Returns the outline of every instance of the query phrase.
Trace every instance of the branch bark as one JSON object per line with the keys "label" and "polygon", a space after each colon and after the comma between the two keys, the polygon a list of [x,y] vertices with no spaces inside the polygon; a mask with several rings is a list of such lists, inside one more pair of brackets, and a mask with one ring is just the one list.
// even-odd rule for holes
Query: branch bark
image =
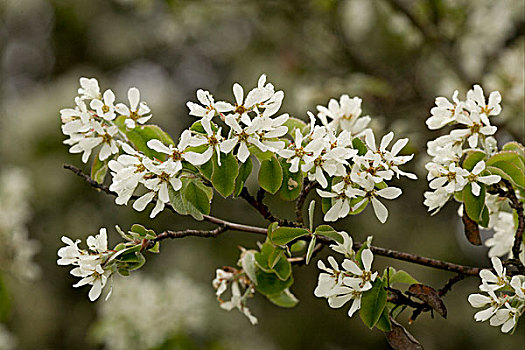
{"label": "branch bark", "polygon": [[[375,254],[420,265],[453,272],[467,276],[477,276],[482,268],[466,266],[420,256],[413,254],[374,246],[370,246],[371,251]],[[235,223],[231,222],[208,215],[203,215],[204,220],[223,226],[227,229],[264,235],[267,235],[267,229],[253,226]],[[82,170],[71,165],[65,164],[64,168],[73,172],[84,180],[93,187],[113,196],[118,195],[106,186],[98,183],[82,172]],[[214,231],[186,230],[175,234],[166,233],[165,238],[178,238],[190,236],[205,237],[213,237],[221,234]],[[317,240],[324,245],[333,243],[327,238],[318,235]],[[357,250],[364,244],[355,241],[353,248]],[[173,211],[170,204],[165,206]]]}

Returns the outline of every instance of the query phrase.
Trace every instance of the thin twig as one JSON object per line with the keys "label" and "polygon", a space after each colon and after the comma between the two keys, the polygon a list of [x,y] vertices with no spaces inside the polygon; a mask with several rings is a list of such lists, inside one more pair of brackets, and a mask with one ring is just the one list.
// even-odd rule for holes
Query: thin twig
{"label": "thin twig", "polygon": [[[374,246],[370,246],[371,251],[375,254],[420,265],[426,266],[470,276],[478,275],[481,268],[460,265],[434,259],[424,257],[412,254]],[[224,225],[228,229],[264,235],[267,235],[267,229],[263,228],[235,223],[224,220],[208,215],[203,215],[204,220],[220,225]],[[116,192],[110,191],[108,187],[97,183],[79,169],[71,165],[66,165],[63,167],[73,172],[84,179],[87,183],[96,188],[111,195],[116,196]],[[318,236],[317,241],[325,245],[331,243],[330,239]],[[358,250],[364,243],[355,242],[353,248]],[[172,206],[167,203],[166,207],[174,211]],[[193,236],[191,230],[186,236]],[[199,236],[199,233],[194,236]]]}
{"label": "thin twig", "polygon": [[292,222],[285,219],[281,219],[273,215],[270,210],[268,206],[263,203],[264,196],[265,192],[263,189],[260,189],[257,194],[257,199],[251,195],[246,187],[243,188],[239,196],[243,199],[254,208],[267,220],[271,222],[277,222],[281,226],[297,226]]}
{"label": "thin twig", "polygon": [[439,296],[441,297],[445,295],[451,290],[452,286],[465,278],[465,275],[459,274],[457,274],[457,275],[449,279],[447,283],[438,291]]}
{"label": "thin twig", "polygon": [[317,182],[310,182],[306,177],[303,182],[303,186],[299,195],[296,201],[296,221],[302,226],[304,226],[304,222],[303,209],[305,201],[310,191],[317,186]]}

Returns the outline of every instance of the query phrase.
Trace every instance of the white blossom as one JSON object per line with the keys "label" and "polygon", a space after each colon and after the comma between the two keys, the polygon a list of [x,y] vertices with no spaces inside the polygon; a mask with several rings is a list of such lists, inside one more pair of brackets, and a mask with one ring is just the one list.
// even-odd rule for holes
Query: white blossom
{"label": "white blossom", "polygon": [[148,113],[152,112],[145,102],[140,102],[140,91],[135,87],[133,87],[128,90],[128,98],[130,105],[129,107],[122,103],[116,104],[116,110],[119,114],[127,117],[125,121],[126,126],[131,129],[135,128],[136,123],[143,124],[147,122],[152,116]]}

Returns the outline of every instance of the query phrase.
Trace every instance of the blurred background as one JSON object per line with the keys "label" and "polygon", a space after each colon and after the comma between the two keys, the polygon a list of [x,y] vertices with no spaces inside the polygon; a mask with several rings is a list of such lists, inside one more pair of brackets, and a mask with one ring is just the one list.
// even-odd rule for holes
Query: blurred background
{"label": "blurred background", "polygon": [[[318,273],[315,264],[294,269],[296,283],[291,289],[301,301],[294,309],[280,309],[258,295],[250,305],[260,324],[254,328],[239,312],[226,312],[218,308],[211,283],[217,267],[236,264],[239,244],[253,249],[257,239],[244,233],[228,232],[216,239],[189,238],[163,242],[160,255],[148,256],[147,265],[127,278],[115,278],[114,294],[109,301],[89,302],[86,288],[71,288],[76,281],[67,268],[55,265],[62,235],[83,239],[107,226],[112,244],[119,240],[113,225],[127,229],[137,221],[156,230],[211,227],[165,211],[153,220],[129,207],[114,206],[114,199],[98,192],[61,166],[66,162],[89,170],[76,155],[69,154],[60,127],[59,109],[72,106],[80,76],[98,78],[102,89],[112,88],[120,101],[126,101],[127,88],[137,86],[153,111],[152,123],[157,123],[175,138],[194,121],[185,105],[200,87],[211,91],[218,100],[233,100],[231,85],[236,82],[251,90],[261,73],[286,94],[281,111],[306,120],[306,112],[344,93],[363,98],[364,113],[373,116],[373,127],[379,135],[394,129],[397,138],[410,137],[409,149],[416,154],[410,166],[420,177],[416,182],[404,178],[394,184],[404,190],[401,199],[387,203],[390,213],[387,223],[381,226],[369,208],[359,216],[339,221],[335,226],[352,234],[357,241],[373,234],[376,245],[473,266],[488,266],[487,248],[468,245],[454,204],[450,203],[432,218],[422,203],[427,184],[424,166],[426,142],[439,135],[426,129],[425,121],[437,95],[450,98],[457,88],[461,99],[473,83],[481,83],[487,93],[498,89],[503,97],[503,114],[492,119],[497,126],[500,145],[511,139],[524,142],[524,2],[520,0],[345,0],[233,1],[119,0],[0,0],[0,315],[0,349],[381,349],[389,347],[380,331],[369,331],[357,316],[349,320],[345,310],[330,309],[325,300],[313,297]],[[428,349],[524,349],[524,320],[513,337],[486,323],[476,324],[467,296],[477,290],[478,279],[470,278],[457,284],[444,300],[449,310],[447,320],[425,314],[407,329]],[[215,195],[211,215],[254,225],[267,225],[243,200],[224,200]],[[377,257],[373,265],[378,272],[388,265],[408,271],[421,282],[440,288],[452,274]],[[274,197],[266,202],[283,216],[293,217],[289,205]],[[400,317],[404,325],[410,313]]]}

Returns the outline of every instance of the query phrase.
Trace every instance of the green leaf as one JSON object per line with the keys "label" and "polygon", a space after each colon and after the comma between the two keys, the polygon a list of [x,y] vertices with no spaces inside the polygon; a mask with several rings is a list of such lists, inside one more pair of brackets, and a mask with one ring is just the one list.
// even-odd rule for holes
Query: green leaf
{"label": "green leaf", "polygon": [[309,224],[309,228],[312,233],[313,231],[314,218],[315,210],[315,200],[312,200],[309,205],[308,210]]}
{"label": "green leaf", "polygon": [[135,252],[123,255],[118,259],[119,263],[119,268],[125,269],[129,271],[131,271],[136,270],[140,268],[145,264],[146,260],[143,255],[139,252]]}
{"label": "green leaf", "polygon": [[128,138],[138,151],[140,151],[150,158],[153,159],[165,160],[167,155],[166,154],[157,152],[151,149],[147,146],[147,142],[152,139],[157,139],[166,144],[174,144],[174,143],[170,136],[162,130],[159,126],[155,125],[144,125],[140,126],[137,126],[133,129],[127,129],[125,133]]}
{"label": "green leaf", "polygon": [[352,141],[353,148],[358,150],[358,155],[365,155],[368,149],[367,148],[364,142],[360,139],[356,137]]}
{"label": "green leaf", "polygon": [[262,162],[259,171],[258,177],[259,185],[266,191],[272,194],[274,194],[280,189],[283,178],[283,172],[280,164],[276,157],[272,156],[271,158]]}
{"label": "green leaf", "polygon": [[307,252],[306,255],[306,264],[308,265],[311,259],[315,246],[317,237],[314,235],[313,235],[308,246]]}
{"label": "green leaf", "polygon": [[260,162],[264,162],[262,161],[267,160],[271,159],[274,154],[270,151],[261,151],[257,146],[251,145],[247,147],[249,148],[250,154],[255,156],[259,161]]}
{"label": "green leaf", "polygon": [[294,240],[298,238],[309,234],[308,230],[303,228],[289,227],[279,227],[272,232],[270,236],[272,242],[277,245],[285,245]]}
{"label": "green leaf", "polygon": [[331,239],[340,244],[344,243],[343,237],[329,225],[321,225],[316,228],[315,233],[317,235],[325,236],[326,237]]}
{"label": "green leaf", "polygon": [[477,150],[470,150],[472,151],[468,151],[464,159],[462,164],[462,168],[467,169],[465,170],[471,171],[479,161],[483,160],[486,156],[485,152],[484,152]]}
{"label": "green leaf", "polygon": [[208,180],[212,180],[211,179],[213,172],[213,159],[216,159],[217,156],[216,153],[214,153],[209,161],[201,165],[199,168],[200,173]]}
{"label": "green leaf", "polygon": [[472,191],[472,184],[468,183],[463,190],[463,197],[465,210],[469,218],[473,220],[478,223],[481,221],[481,214],[484,206],[485,196],[485,185],[479,184],[481,188],[480,195],[475,197]]}
{"label": "green leaf", "polygon": [[388,309],[389,308],[385,307],[378,321],[375,326],[380,330],[384,332],[390,332],[392,328],[391,322],[390,322]]}
{"label": "green leaf", "polygon": [[284,249],[283,249],[279,247],[275,247],[273,251],[268,255],[268,267],[269,267],[273,269],[278,262],[280,260],[284,253]]}
{"label": "green leaf", "polygon": [[289,308],[295,307],[299,301],[289,290],[290,289],[286,289],[277,294],[271,295],[267,295],[268,300],[269,300],[276,305],[280,307]]}
{"label": "green leaf", "polygon": [[130,230],[130,234],[136,234],[135,237],[140,238],[149,239],[153,239],[156,237],[156,233],[153,230],[147,229],[143,226],[139,224],[133,224]]}
{"label": "green leaf", "polygon": [[99,158],[99,152],[95,157],[92,164],[91,168],[91,172],[90,175],[93,180],[100,184],[102,184],[103,183],[108,170],[108,164],[112,157],[107,158],[106,160],[102,161]]}
{"label": "green leaf", "polygon": [[[207,135],[207,133],[201,123],[201,121],[196,121],[191,125],[190,130],[196,133]],[[216,124],[212,122],[210,122],[211,130],[217,132],[218,130],[218,128]]]}
{"label": "green leaf", "polygon": [[[503,178],[509,181],[514,185],[523,188],[525,187],[525,167],[522,160],[516,152],[506,151],[503,157],[502,152],[495,155],[488,160],[486,170],[492,174],[499,175]],[[494,157],[499,156],[498,159]],[[494,161],[495,158],[498,161]]]}
{"label": "green leaf", "polygon": [[253,166],[252,162],[251,157],[248,157],[246,161],[240,165],[238,174],[235,180],[234,190],[233,194],[235,197],[239,196],[243,188],[246,181],[251,173]]}
{"label": "green leaf", "polygon": [[485,204],[482,210],[481,217],[480,226],[487,228],[489,223],[490,218],[489,214],[489,210],[487,206]]}
{"label": "green leaf", "polygon": [[[182,190],[176,191],[175,191],[171,185],[168,185],[168,191],[170,202],[172,206],[177,213],[181,215],[188,215],[189,213],[187,207],[186,209],[185,201],[182,194]],[[184,180],[183,178],[183,182],[184,184]]]}
{"label": "green leaf", "polygon": [[273,268],[269,266],[269,258],[272,254],[276,248],[276,247],[269,242],[267,240],[261,247],[261,251],[254,254],[255,262],[258,267],[264,271],[269,273],[273,272]]}
{"label": "green leaf", "polygon": [[355,205],[365,200],[364,202],[360,204],[360,206],[356,209],[349,212],[350,215],[356,215],[362,212],[367,206],[369,202],[369,200],[368,199],[364,199],[364,197],[355,197],[357,198],[352,198],[350,202],[351,208],[354,208]]}
{"label": "green leaf", "polygon": [[258,269],[256,273],[256,277],[257,281],[256,290],[265,295],[275,295],[280,293],[289,287],[293,284],[293,278],[290,274],[290,279],[283,281],[277,277],[274,273],[267,273],[262,270]]}
{"label": "green leaf", "polygon": [[289,279],[287,278],[290,278],[292,272],[291,263],[289,262],[284,254],[281,254],[279,259],[273,268],[274,271],[277,276],[280,280],[285,281]]}
{"label": "green leaf", "polygon": [[287,127],[288,128],[288,132],[287,133],[293,137],[295,136],[295,129],[297,129],[302,130],[307,124],[303,121],[299,119],[292,117],[290,117],[283,125]]}
{"label": "green leaf", "polygon": [[[168,186],[168,192],[171,204],[175,211],[181,215],[190,215],[195,219],[199,221],[203,220],[202,212],[191,202],[186,197],[186,187],[191,183],[188,195],[190,199],[203,209],[207,209],[209,207],[209,190],[200,182],[193,179],[182,178],[182,188],[178,191],[174,191],[171,185]],[[207,211],[209,214],[209,210],[206,210]],[[204,203],[206,201],[208,204]]]}
{"label": "green leaf", "polygon": [[513,141],[506,143],[502,148],[502,150],[507,151],[513,151],[517,153],[524,162],[525,162],[525,147],[521,144],[515,141]]}
{"label": "green leaf", "polygon": [[291,248],[290,246],[290,251],[294,253],[297,252],[303,251],[306,248],[307,244],[305,241],[301,240],[292,244]]}
{"label": "green leaf", "polygon": [[387,271],[389,271],[388,276],[388,281],[390,284],[390,286],[395,285],[393,284],[398,283],[411,284],[420,283],[404,270],[402,270],[396,271],[393,267],[387,267],[389,268],[385,269],[382,277],[384,281],[387,281]]}
{"label": "green leaf", "polygon": [[189,180],[183,190],[184,197],[187,202],[197,209],[200,213],[205,214],[209,214],[211,209],[210,205],[210,201],[207,192],[200,186],[199,186],[197,182],[193,180]]}
{"label": "green leaf", "polygon": [[156,242],[154,246],[152,248],[148,249],[149,252],[154,253],[160,253],[160,242]]}
{"label": "green leaf", "polygon": [[291,163],[288,163],[285,159],[281,159],[280,162],[283,174],[283,178],[281,186],[279,192],[280,197],[284,200],[291,201],[297,199],[302,189],[304,175],[302,171],[298,171],[295,173],[290,172]]}
{"label": "green leaf", "polygon": [[385,287],[383,280],[381,278],[377,277],[375,281],[371,283],[373,288],[365,292],[362,295],[361,301],[360,316],[364,324],[371,329],[376,325],[380,318],[386,305],[387,299],[387,292],[384,287]]}
{"label": "green leaf", "polygon": [[235,180],[239,172],[239,168],[236,157],[232,153],[224,154],[221,153],[221,165],[218,164],[218,159],[214,157],[213,160],[213,173],[211,177],[211,181],[214,187],[222,196],[226,198],[232,194],[235,186]]}

